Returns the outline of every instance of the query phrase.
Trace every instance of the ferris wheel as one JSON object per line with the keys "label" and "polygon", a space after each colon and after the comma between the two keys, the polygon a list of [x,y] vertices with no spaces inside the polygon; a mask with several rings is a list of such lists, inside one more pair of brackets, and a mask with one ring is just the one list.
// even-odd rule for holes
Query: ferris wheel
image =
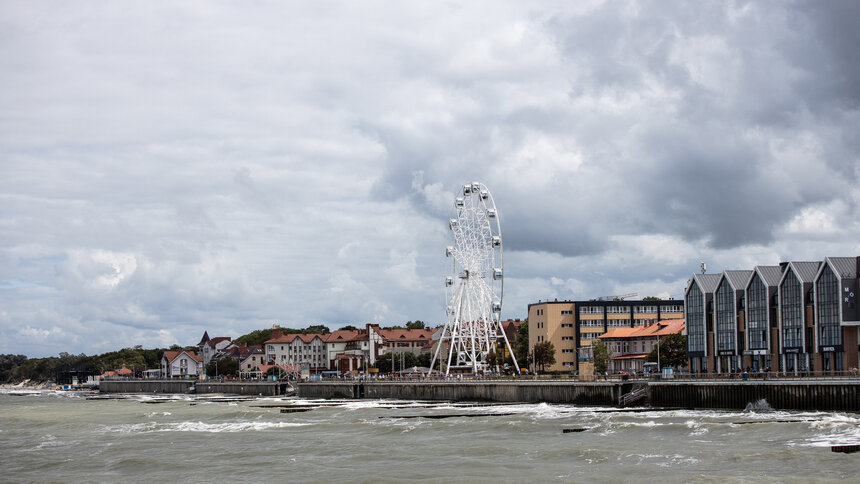
{"label": "ferris wheel", "polygon": [[519,373],[519,368],[501,324],[500,319],[504,283],[502,241],[498,213],[491,193],[483,183],[474,182],[462,186],[462,193],[455,198],[449,225],[452,243],[446,247],[445,256],[451,259],[451,274],[445,278],[447,313],[446,323],[431,363],[432,369],[442,349],[447,343],[446,375],[452,371],[478,373],[488,369],[488,355],[492,352],[499,356],[499,344],[503,342]]}

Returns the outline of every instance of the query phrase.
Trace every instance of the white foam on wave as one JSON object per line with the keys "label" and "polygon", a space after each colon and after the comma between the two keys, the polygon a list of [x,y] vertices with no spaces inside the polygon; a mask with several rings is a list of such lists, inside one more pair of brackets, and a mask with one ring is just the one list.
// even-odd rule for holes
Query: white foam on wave
{"label": "white foam on wave", "polygon": [[795,445],[821,447],[836,445],[855,445],[860,444],[860,420],[857,416],[837,413],[835,414],[825,414],[810,423],[810,428],[819,433]]}
{"label": "white foam on wave", "polygon": [[270,422],[248,421],[211,424],[199,421],[183,421],[185,422],[163,423],[151,422],[111,426],[107,426],[102,429],[106,432],[134,433],[169,432],[198,432],[209,433],[257,431],[262,431],[307,426],[312,424],[306,423],[280,422]]}

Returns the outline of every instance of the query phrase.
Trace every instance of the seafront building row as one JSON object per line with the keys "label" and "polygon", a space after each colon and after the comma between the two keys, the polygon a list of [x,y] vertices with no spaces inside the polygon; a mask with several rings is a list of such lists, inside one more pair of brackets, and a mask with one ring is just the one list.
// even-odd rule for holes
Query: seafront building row
{"label": "seafront building row", "polygon": [[[231,358],[238,361],[240,376],[262,376],[275,364],[287,372],[297,372],[305,370],[310,373],[347,374],[373,368],[379,358],[387,354],[396,356],[405,353],[420,355],[435,351],[442,328],[416,329],[386,329],[377,324],[366,324],[365,328],[343,329],[324,334],[306,333],[285,333],[279,328],[273,329],[271,337],[261,345],[246,345],[235,342],[229,337],[210,337],[206,331],[197,346],[198,351],[167,351],[162,358],[160,374],[149,376],[180,377],[200,375],[211,361]],[[508,339],[514,344],[517,336],[517,328],[524,322],[517,320],[502,321],[502,326]],[[500,351],[504,351],[504,345],[499,345]],[[117,374],[112,376],[123,377]]]}
{"label": "seafront building row", "polygon": [[693,274],[685,290],[687,349],[690,371],[697,373],[729,373],[745,369],[787,372],[841,372],[858,367],[860,312],[857,307],[858,277],[860,273],[860,257],[828,257],[821,261],[800,261],[784,262],[777,266],[757,266],[751,270],[727,270],[719,274]]}
{"label": "seafront building row", "polygon": [[[590,346],[615,329],[625,328],[632,329],[649,327],[655,323],[665,324],[668,320],[682,320],[684,316],[684,301],[669,299],[633,300],[539,301],[528,306],[529,338],[530,351],[538,343],[550,341],[555,349],[556,363],[546,367],[547,371],[565,372],[584,371],[582,363],[590,359]],[[624,341],[619,351],[613,351],[614,357],[611,367],[616,371],[641,371],[645,358],[659,338],[669,333],[663,332],[646,337],[641,337],[650,331],[643,329],[623,336],[618,332],[612,342]],[[683,331],[683,324],[673,326],[673,332]],[[662,327],[656,325],[651,331]]]}

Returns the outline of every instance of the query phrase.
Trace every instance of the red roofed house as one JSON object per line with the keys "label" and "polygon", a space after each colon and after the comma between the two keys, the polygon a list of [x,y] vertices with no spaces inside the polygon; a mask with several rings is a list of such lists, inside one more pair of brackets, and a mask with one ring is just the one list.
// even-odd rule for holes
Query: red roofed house
{"label": "red roofed house", "polygon": [[383,341],[381,354],[391,353],[396,354],[410,352],[418,355],[430,352],[433,344],[432,337],[435,329],[378,329]]}
{"label": "red roofed house", "polygon": [[367,324],[364,329],[334,331],[325,337],[329,368],[344,373],[361,370],[365,368],[375,366],[377,358],[387,353],[398,354],[408,352],[419,354],[431,352],[434,342],[433,337],[434,329],[383,329],[377,324]]}
{"label": "red roofed house", "polygon": [[372,341],[381,343],[383,339],[368,324],[366,329],[346,330],[337,330],[325,336],[326,344],[327,363],[330,369],[345,373],[362,370],[368,365],[373,365],[378,354],[370,350]]}
{"label": "red roofed house", "polygon": [[177,378],[189,376],[199,376],[204,368],[203,358],[194,352],[182,350],[165,351],[161,361],[161,373],[162,377],[171,378]]}
{"label": "red roofed house", "polygon": [[127,368],[123,361],[122,367],[117,370],[111,370],[107,371],[101,375],[101,379],[114,379],[129,378],[133,376],[133,371]]}
{"label": "red roofed house", "polygon": [[655,321],[642,326],[616,328],[598,337],[608,347],[610,354],[610,361],[608,371],[612,373],[625,372],[642,372],[646,357],[656,346],[658,339],[673,334],[683,333],[685,329],[685,319],[680,319],[671,320]]}
{"label": "red roofed house", "polygon": [[319,372],[327,369],[328,365],[326,358],[326,344],[323,338],[328,335],[314,334],[283,334],[279,328],[272,331],[272,337],[264,343],[267,362],[273,364],[308,365],[312,373]]}

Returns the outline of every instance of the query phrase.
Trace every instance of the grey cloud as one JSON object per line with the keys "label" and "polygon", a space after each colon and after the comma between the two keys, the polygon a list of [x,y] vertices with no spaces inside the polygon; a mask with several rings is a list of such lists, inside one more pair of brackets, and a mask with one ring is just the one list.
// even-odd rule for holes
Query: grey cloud
{"label": "grey cloud", "polygon": [[130,1],[122,7],[2,3],[0,9],[0,257],[0,332],[7,351],[56,352],[63,341],[77,341],[81,351],[118,348],[128,341],[192,343],[204,327],[215,333],[256,329],[278,321],[291,326],[444,319],[441,282],[447,268],[442,254],[452,197],[462,183],[478,179],[490,185],[500,212],[509,281],[504,314],[519,317],[534,298],[594,297],[633,287],[670,294],[703,257],[728,266],[755,256],[763,258],[856,250],[857,226],[845,223],[821,231],[798,216],[808,212],[833,217],[856,213],[860,117],[855,2],[662,2],[658,1],[559,5],[518,2],[505,4],[338,6],[261,4],[255,10],[216,4],[154,6]]}

